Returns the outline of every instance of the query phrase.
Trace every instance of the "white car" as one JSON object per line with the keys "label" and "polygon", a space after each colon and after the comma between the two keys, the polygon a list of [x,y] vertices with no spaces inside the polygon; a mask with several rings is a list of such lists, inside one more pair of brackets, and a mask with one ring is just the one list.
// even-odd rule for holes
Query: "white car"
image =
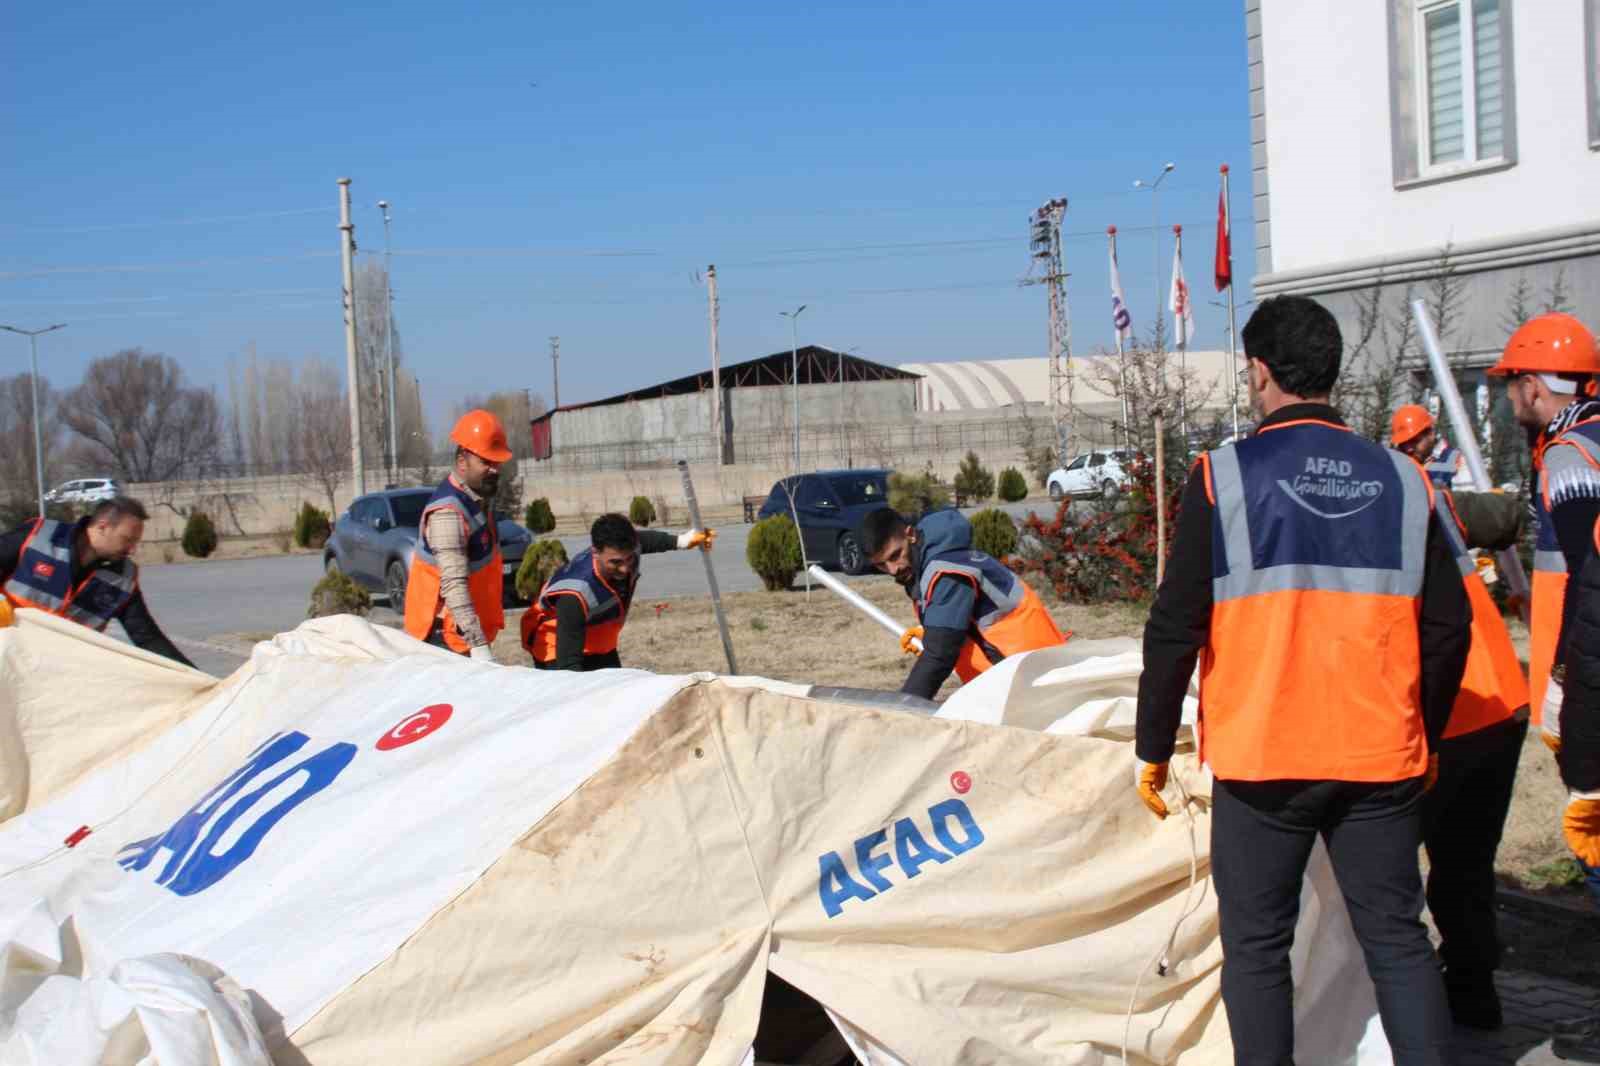
{"label": "white car", "polygon": [[1133,452],[1125,450],[1091,451],[1080,455],[1063,468],[1059,468],[1050,474],[1047,480],[1047,489],[1052,499],[1059,499],[1069,496],[1103,496],[1109,498],[1128,487],[1130,479],[1126,466],[1132,462]]}
{"label": "white car", "polygon": [[113,499],[121,493],[121,486],[112,478],[88,478],[68,481],[59,485],[46,494],[46,501],[52,503],[71,503],[76,504],[97,503]]}

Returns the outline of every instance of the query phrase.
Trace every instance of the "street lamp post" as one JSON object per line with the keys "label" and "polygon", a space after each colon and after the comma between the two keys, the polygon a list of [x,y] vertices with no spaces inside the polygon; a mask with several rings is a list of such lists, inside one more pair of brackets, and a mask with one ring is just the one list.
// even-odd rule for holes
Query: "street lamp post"
{"label": "street lamp post", "polygon": [[385,241],[385,299],[386,311],[385,338],[386,350],[385,354],[388,385],[388,422],[389,482],[397,481],[398,453],[396,418],[396,397],[397,369],[395,365],[392,333],[393,324],[390,226],[391,219],[389,201],[380,200],[377,205],[383,213]]}
{"label": "street lamp post", "polygon": [[793,431],[793,454],[795,474],[800,473],[800,418],[797,331],[797,320],[801,313],[806,309],[807,305],[801,305],[792,312],[780,312],[781,316],[789,319],[791,324],[792,348],[792,364],[793,380],[792,385],[794,426]]}
{"label": "street lamp post", "polygon": [[39,330],[27,330],[7,325],[0,325],[0,329],[26,336],[30,339],[31,361],[31,376],[30,381],[32,405],[38,515],[42,520],[45,515],[44,492],[44,479],[42,461],[42,440],[38,382],[37,337],[42,334],[63,328],[66,324],[56,324]]}
{"label": "street lamp post", "polygon": [[1175,163],[1167,162],[1157,176],[1151,181],[1136,179],[1133,184],[1136,189],[1149,189],[1152,194],[1152,235],[1153,239],[1155,292],[1154,315],[1159,316],[1164,314],[1161,304],[1158,192],[1159,186],[1166,176],[1175,169]]}

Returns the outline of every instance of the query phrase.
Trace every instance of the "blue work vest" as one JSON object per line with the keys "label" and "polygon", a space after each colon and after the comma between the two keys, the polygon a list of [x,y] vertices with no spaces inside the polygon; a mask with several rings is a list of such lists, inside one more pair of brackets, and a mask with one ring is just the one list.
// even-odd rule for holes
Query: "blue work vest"
{"label": "blue work vest", "polygon": [[122,611],[137,592],[137,565],[130,559],[94,569],[75,588],[72,583],[72,551],[77,525],[44,519],[35,521],[35,528],[23,545],[16,569],[4,587],[4,596],[16,606],[36,608],[102,632]]}

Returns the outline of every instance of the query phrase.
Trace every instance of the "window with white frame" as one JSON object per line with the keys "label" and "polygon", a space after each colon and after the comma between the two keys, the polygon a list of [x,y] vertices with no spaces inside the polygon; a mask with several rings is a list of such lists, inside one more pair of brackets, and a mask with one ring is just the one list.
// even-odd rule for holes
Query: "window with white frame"
{"label": "window with white frame", "polygon": [[1422,171],[1501,160],[1504,156],[1504,72],[1500,20],[1500,0],[1426,0],[1417,6],[1418,82],[1422,97],[1418,111],[1424,126]]}
{"label": "window with white frame", "polygon": [[1514,0],[1390,0],[1391,120],[1397,185],[1445,178],[1482,168],[1515,163],[1515,117],[1510,8]]}

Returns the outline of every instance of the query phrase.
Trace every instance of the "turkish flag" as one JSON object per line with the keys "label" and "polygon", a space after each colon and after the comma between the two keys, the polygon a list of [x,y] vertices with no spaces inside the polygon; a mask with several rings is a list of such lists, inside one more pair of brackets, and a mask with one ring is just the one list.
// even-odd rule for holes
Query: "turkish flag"
{"label": "turkish flag", "polygon": [[1216,290],[1219,292],[1230,286],[1232,281],[1231,256],[1230,223],[1225,193],[1219,189],[1218,216],[1214,270]]}

